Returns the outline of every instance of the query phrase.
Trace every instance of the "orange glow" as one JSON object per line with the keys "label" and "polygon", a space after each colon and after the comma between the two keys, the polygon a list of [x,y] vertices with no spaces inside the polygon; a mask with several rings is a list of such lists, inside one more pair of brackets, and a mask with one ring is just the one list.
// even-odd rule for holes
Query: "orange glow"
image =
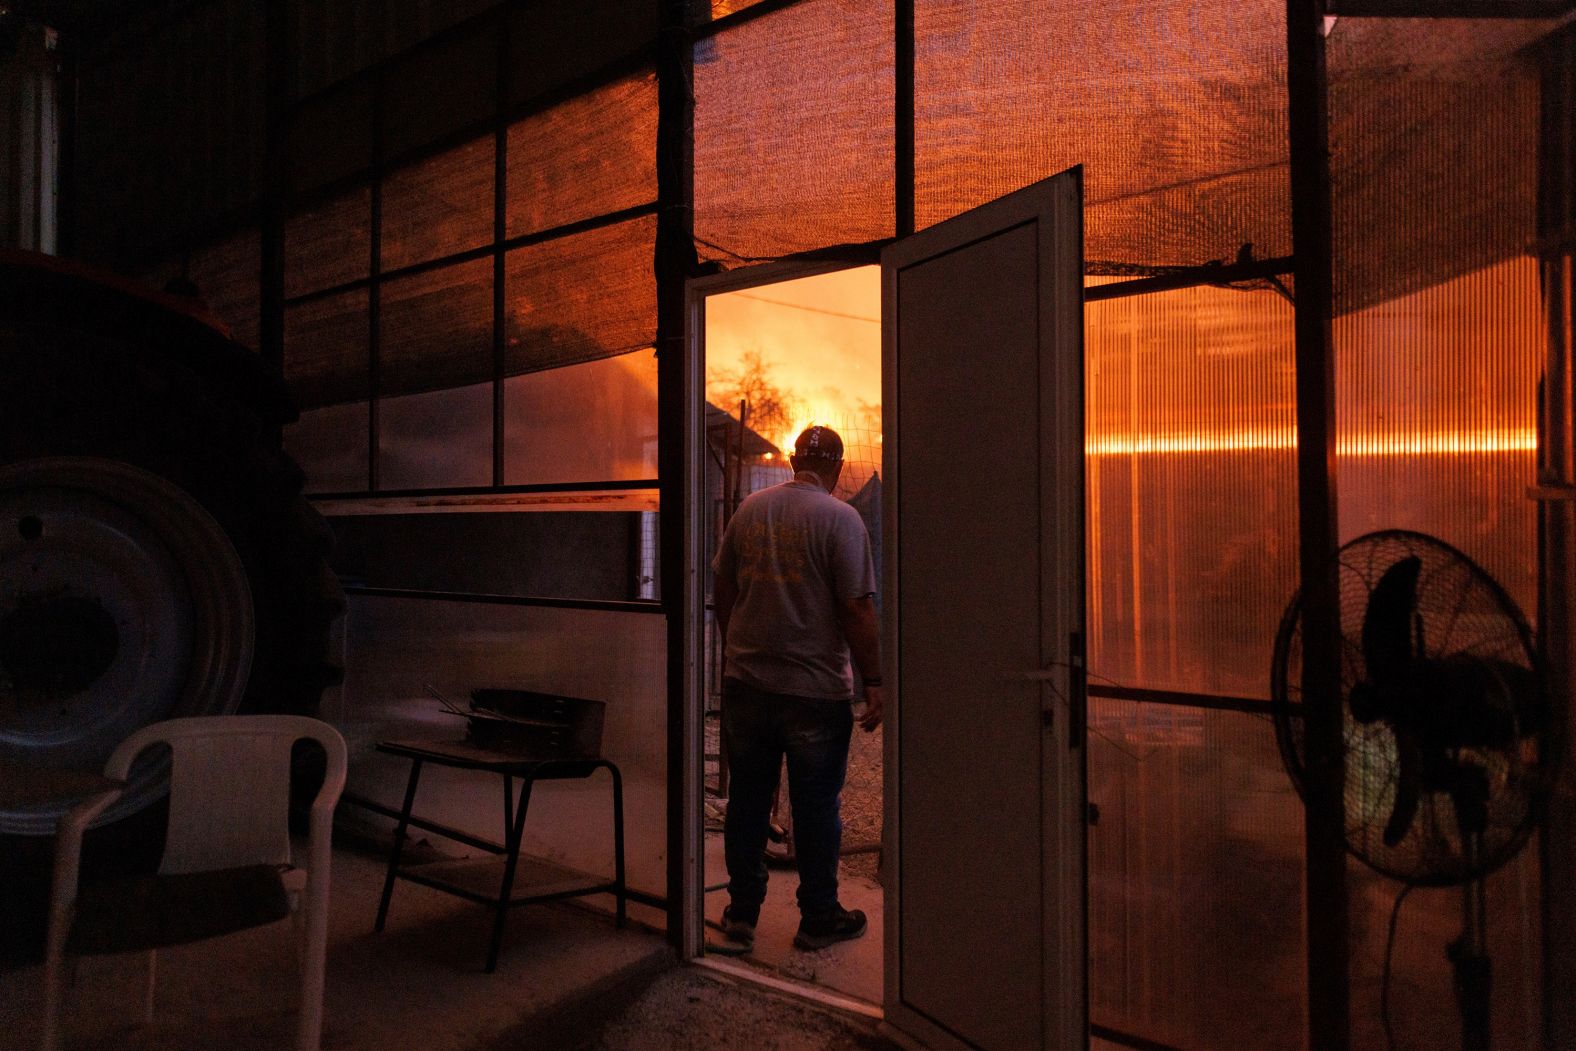
{"label": "orange glow", "polygon": [[[1338,440],[1337,454],[1346,457],[1381,457],[1431,455],[1473,455],[1532,452],[1537,450],[1536,432],[1531,429],[1504,429],[1498,430],[1407,432],[1350,436]],[[1296,434],[1293,428],[1259,430],[1188,432],[1173,434],[1119,435],[1090,436],[1085,443],[1087,456],[1111,456],[1296,450]]]}
{"label": "orange glow", "polygon": [[861,267],[710,296],[706,308],[707,395],[713,404],[736,411],[725,377],[738,373],[747,355],[759,355],[771,381],[788,402],[788,422],[769,427],[750,421],[750,426],[787,455],[800,431],[813,424],[829,425],[841,433],[852,458],[858,445],[865,460],[880,443],[881,365],[879,267]]}

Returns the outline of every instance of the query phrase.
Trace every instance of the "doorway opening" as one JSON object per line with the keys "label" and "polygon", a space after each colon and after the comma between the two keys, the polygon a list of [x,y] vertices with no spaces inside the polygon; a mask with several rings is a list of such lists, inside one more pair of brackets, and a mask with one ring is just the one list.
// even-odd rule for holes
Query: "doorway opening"
{"label": "doorway opening", "polygon": [[786,981],[807,992],[877,1009],[883,995],[883,909],[880,873],[884,810],[882,731],[854,730],[842,800],[843,833],[838,892],[844,908],[864,910],[869,924],[864,937],[810,953],[792,947],[798,920],[793,825],[785,774],[781,777],[767,854],[768,890],[753,945],[745,952],[722,936],[719,920],[728,899],[723,833],[730,778],[729,762],[721,743],[720,696],[723,673],[721,641],[712,608],[710,565],[728,519],[747,495],[792,478],[787,456],[799,431],[814,423],[833,427],[845,441],[845,466],[834,495],[858,509],[870,535],[880,597],[881,549],[882,356],[880,267],[869,266],[828,271],[763,269],[696,283],[696,364],[703,400],[692,437],[699,449],[695,509],[700,617],[691,702],[699,714],[699,838],[696,861],[700,867],[705,957],[770,984]]}

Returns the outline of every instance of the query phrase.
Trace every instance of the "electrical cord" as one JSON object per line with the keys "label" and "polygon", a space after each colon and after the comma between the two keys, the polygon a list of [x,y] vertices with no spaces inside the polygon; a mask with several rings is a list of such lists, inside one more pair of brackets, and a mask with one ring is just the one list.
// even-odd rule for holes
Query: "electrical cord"
{"label": "electrical cord", "polygon": [[1408,882],[1398,893],[1392,908],[1388,926],[1380,990],[1380,1017],[1385,1034],[1388,1051],[1395,1051],[1396,1045],[1389,1009],[1389,997],[1391,982],[1394,947],[1400,910],[1406,898],[1417,885]]}

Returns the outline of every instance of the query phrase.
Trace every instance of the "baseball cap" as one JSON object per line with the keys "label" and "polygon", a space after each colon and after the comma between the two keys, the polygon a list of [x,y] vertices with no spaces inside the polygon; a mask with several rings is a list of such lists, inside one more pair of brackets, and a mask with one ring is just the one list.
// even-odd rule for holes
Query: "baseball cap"
{"label": "baseball cap", "polygon": [[836,432],[827,426],[813,425],[804,430],[795,441],[794,454],[797,458],[841,461],[845,452],[842,440]]}

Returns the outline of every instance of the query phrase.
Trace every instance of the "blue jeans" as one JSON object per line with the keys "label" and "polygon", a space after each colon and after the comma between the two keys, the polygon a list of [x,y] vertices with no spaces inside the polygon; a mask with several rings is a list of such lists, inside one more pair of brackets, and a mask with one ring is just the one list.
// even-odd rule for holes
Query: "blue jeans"
{"label": "blue jeans", "polygon": [[748,919],[756,916],[766,893],[767,877],[764,855],[771,810],[784,755],[787,760],[790,802],[793,816],[794,846],[800,880],[797,897],[801,915],[820,918],[838,907],[838,869],[841,837],[840,794],[845,778],[853,720],[851,703],[768,693],[731,678],[724,681],[722,703],[722,733],[730,768],[729,800],[724,827],[725,854],[729,880],[728,888],[734,914]]}

